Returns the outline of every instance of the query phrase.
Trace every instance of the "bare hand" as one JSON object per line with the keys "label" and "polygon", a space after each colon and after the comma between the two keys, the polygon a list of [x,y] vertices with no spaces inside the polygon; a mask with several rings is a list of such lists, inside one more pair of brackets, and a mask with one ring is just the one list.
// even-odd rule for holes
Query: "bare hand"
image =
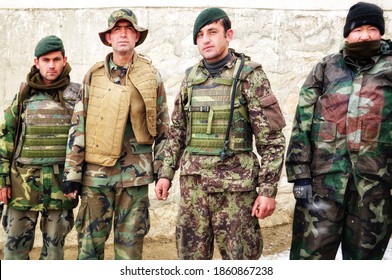
{"label": "bare hand", "polygon": [[7,186],[3,187],[0,191],[0,201],[4,202],[5,205],[8,205],[8,200],[11,199],[11,188],[10,186]]}
{"label": "bare hand", "polygon": [[169,194],[168,192],[170,185],[170,180],[169,180],[166,178],[160,178],[156,184],[155,186],[155,190],[156,196],[158,200],[166,200]]}
{"label": "bare hand", "polygon": [[263,219],[267,217],[272,215],[276,207],[276,202],[274,198],[271,198],[259,195],[256,199],[253,206],[252,211],[252,216],[255,216],[260,219]]}

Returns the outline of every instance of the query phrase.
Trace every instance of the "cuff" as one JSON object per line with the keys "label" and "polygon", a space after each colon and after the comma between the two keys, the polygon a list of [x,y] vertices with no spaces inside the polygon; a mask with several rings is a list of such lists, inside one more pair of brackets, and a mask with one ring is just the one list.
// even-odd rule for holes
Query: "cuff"
{"label": "cuff", "polygon": [[307,178],[304,178],[300,179],[296,179],[294,183],[295,185],[302,186],[311,185],[311,179]]}
{"label": "cuff", "polygon": [[307,179],[311,178],[310,170],[308,165],[306,164],[298,164],[294,165],[290,164],[286,164],[286,170],[287,178],[288,182],[294,182],[298,179]]}
{"label": "cuff", "polygon": [[274,198],[276,197],[278,188],[277,183],[276,184],[270,185],[262,185],[258,188],[257,192],[259,196],[263,196],[267,197]]}
{"label": "cuff", "polygon": [[159,178],[166,178],[171,181],[173,180],[175,172],[173,168],[167,167],[163,167],[159,170],[158,177]]}
{"label": "cuff", "polygon": [[10,176],[0,176],[0,188],[4,187],[5,186],[10,186],[11,184],[9,177]]}

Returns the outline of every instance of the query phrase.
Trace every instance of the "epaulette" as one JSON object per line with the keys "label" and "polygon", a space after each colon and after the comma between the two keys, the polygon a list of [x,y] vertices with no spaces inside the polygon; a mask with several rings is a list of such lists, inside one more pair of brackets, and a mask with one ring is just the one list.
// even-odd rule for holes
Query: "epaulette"
{"label": "epaulette", "polygon": [[229,52],[230,52],[235,55],[235,56],[239,58],[239,56],[240,58],[242,54],[243,55],[245,60],[248,61],[252,60],[251,59],[251,57],[247,55],[243,54],[245,53],[236,52],[234,49],[230,48],[229,47]]}
{"label": "epaulette", "polygon": [[144,61],[150,64],[152,64],[152,62],[151,58],[144,54],[138,54],[139,58]]}
{"label": "epaulette", "polygon": [[102,67],[104,67],[104,61],[99,61],[101,62],[98,62],[90,68],[89,72],[92,73],[96,71],[98,69]]}
{"label": "epaulette", "polygon": [[198,66],[202,65],[202,61],[199,61],[198,63],[194,65],[187,68],[186,67],[185,73],[187,77],[191,71],[194,67],[200,67]]}

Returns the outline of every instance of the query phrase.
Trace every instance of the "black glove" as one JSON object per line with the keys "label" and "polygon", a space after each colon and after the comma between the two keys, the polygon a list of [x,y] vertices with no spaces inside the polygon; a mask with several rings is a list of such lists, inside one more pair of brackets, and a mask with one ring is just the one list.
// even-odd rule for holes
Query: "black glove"
{"label": "black glove", "polygon": [[310,179],[297,179],[294,184],[293,189],[294,196],[297,200],[299,199],[304,200],[306,199],[310,204],[312,201],[313,197],[311,181]]}
{"label": "black glove", "polygon": [[79,193],[77,194],[81,194],[82,188],[83,185],[81,183],[69,181],[64,181],[66,182],[63,182],[62,190],[64,194],[66,194],[73,193],[75,190]]}

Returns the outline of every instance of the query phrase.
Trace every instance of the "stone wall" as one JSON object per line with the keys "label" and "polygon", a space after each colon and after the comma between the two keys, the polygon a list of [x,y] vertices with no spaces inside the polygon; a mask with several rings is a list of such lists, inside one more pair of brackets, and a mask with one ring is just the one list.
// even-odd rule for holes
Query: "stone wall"
{"label": "stone wall", "polygon": [[[277,96],[285,116],[287,126],[284,131],[288,141],[299,89],[314,64],[327,54],[338,51],[339,47],[343,41],[342,33],[345,17],[349,7],[358,1],[284,1],[224,1],[216,0],[215,5],[224,8],[232,20],[234,35],[231,47],[252,57],[253,60],[261,63],[270,80],[273,91]],[[29,3],[34,1],[0,1],[0,14],[1,20],[0,45],[0,120],[3,120],[3,111],[11,102],[19,87],[20,82],[24,80],[32,65],[35,44],[44,36],[54,34],[62,38],[64,42],[69,62],[73,69],[71,75],[74,82],[81,82],[85,72],[97,61],[102,59],[111,50],[100,42],[97,33],[106,28],[108,15],[115,9],[127,6],[129,1],[116,1],[116,6],[110,1],[88,1],[80,3],[56,2],[44,0],[37,3]],[[149,34],[145,42],[136,50],[148,55],[162,74],[168,95],[169,105],[171,109],[185,69],[200,59],[196,47],[192,43],[192,31],[194,19],[200,11],[211,4],[204,0],[195,5],[178,3],[174,1],[136,1],[132,9],[136,13],[140,25],[149,28]],[[179,192],[176,179],[169,198],[166,202],[157,201],[151,185],[151,226],[150,237],[173,236]],[[294,201],[291,194],[292,187],[287,181],[283,172],[277,197],[278,207],[273,216],[261,221],[262,227],[291,222]],[[385,38],[390,38],[392,27],[392,4],[388,1],[372,1],[385,8],[386,30]],[[68,242],[75,243],[75,232],[70,235]],[[36,245],[40,245],[38,237]],[[4,239],[2,234],[0,241]]]}

